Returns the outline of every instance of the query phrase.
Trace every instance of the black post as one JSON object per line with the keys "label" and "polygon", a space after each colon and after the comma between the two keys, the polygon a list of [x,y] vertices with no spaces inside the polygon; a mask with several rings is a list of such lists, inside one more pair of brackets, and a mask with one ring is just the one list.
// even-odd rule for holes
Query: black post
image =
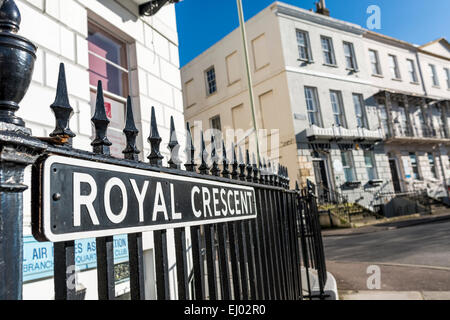
{"label": "black post", "polygon": [[[115,285],[114,262],[114,240],[112,236],[101,238],[97,238],[96,241],[97,263],[98,291],[99,300],[115,300]],[[110,155],[110,147],[112,144],[107,137],[107,129],[110,122],[107,117],[104,102],[102,82],[98,80],[96,106],[94,115],[91,122],[94,124],[96,139],[91,143],[94,153],[104,155]]]}
{"label": "black post", "polygon": [[[190,229],[190,233],[192,246],[191,251],[192,253],[194,281],[194,291],[192,295],[193,299],[198,300],[202,300],[204,296],[203,289],[203,281],[201,271],[201,260],[200,232],[200,228],[197,226],[191,226]],[[189,123],[187,123],[186,128],[187,132],[186,137],[186,147],[185,152],[187,157],[187,161],[185,165],[186,170],[190,172],[195,172],[197,166],[195,162],[195,149],[190,128]]]}
{"label": "black post", "polygon": [[36,160],[38,151],[45,148],[44,144],[31,138],[31,131],[24,128],[23,120],[14,115],[19,108],[19,104],[27,91],[32,75],[35,58],[36,47],[26,39],[12,36],[18,31],[20,22],[20,13],[13,0],[5,0],[0,7],[0,120],[0,300],[22,300],[23,220],[23,192],[28,188],[24,183],[24,171],[26,166],[32,164]]}
{"label": "black post", "polygon": [[[177,283],[178,291],[178,300],[188,300],[189,290],[187,269],[186,246],[186,232],[185,228],[175,228],[174,231],[174,236],[176,256]],[[180,146],[177,138],[174,120],[171,116],[170,127],[170,140],[168,146],[169,151],[170,149],[170,158],[168,162],[170,168],[175,169],[180,169],[181,165],[181,162],[179,158],[179,152]]]}
{"label": "black post", "polygon": [[[75,242],[73,241],[54,243],[54,273],[55,295],[55,300],[72,300],[76,299],[75,258]],[[49,135],[57,139],[68,146],[71,146],[71,139],[76,135],[69,129],[69,123],[73,113],[73,109],[70,105],[68,95],[64,64],[60,64],[56,96],[54,103],[50,106],[55,116],[56,123],[55,130]],[[37,177],[37,173],[33,175]]]}
{"label": "black post", "polygon": [[[154,239],[155,261],[157,292],[157,300],[169,300],[170,294],[169,289],[167,245],[167,231],[165,230],[153,231]],[[158,167],[162,167],[162,163],[163,157],[160,152],[160,146],[162,139],[159,134],[156,118],[155,109],[156,108],[152,107],[151,116],[151,122],[150,135],[148,139],[151,146],[151,153],[148,158],[152,166]]]}
{"label": "black post", "polygon": [[[136,233],[134,234],[128,234],[129,267],[130,271],[130,282],[131,300],[145,300],[144,276],[143,247],[142,233]],[[123,131],[126,137],[127,146],[123,152],[125,159],[133,161],[139,161],[138,156],[140,153],[136,146],[136,140],[139,133],[138,129],[136,127],[134,119],[131,97],[129,96],[127,100],[126,125]]]}

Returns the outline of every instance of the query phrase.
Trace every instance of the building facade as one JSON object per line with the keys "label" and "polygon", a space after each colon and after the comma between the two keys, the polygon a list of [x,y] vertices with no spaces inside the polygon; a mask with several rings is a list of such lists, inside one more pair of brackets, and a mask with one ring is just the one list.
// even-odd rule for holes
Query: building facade
{"label": "building facade", "polygon": [[[109,1],[85,0],[16,0],[22,16],[20,35],[29,39],[38,46],[37,58],[32,82],[17,114],[24,119],[34,136],[48,137],[55,127],[54,118],[49,107],[55,98],[59,66],[62,61],[65,65],[70,102],[74,112],[70,125],[72,130],[77,136],[74,140],[74,148],[92,150],[91,144],[93,132],[91,121],[95,105],[98,81],[102,81],[105,99],[105,107],[110,123],[108,138],[113,144],[110,154],[123,159],[122,151],[125,147],[125,138],[122,131],[125,126],[125,108],[127,97],[131,96],[137,128],[140,132],[137,143],[141,151],[140,160],[144,161],[150,153],[150,146],[146,139],[150,134],[151,107],[155,106],[160,134],[163,140],[161,150],[167,157],[169,150],[165,144],[169,141],[170,119],[174,118],[180,142],[184,142],[184,120],[179,65],[178,42],[175,9],[173,5],[164,6],[155,16],[141,18],[138,8],[144,1],[125,0]],[[31,235],[30,191],[25,194],[24,257],[24,299],[54,299],[52,246],[48,243],[37,243]],[[76,242],[76,255],[79,289],[85,289],[85,299],[97,299],[97,280],[95,250],[95,239]],[[116,237],[115,241],[116,293],[117,297],[126,297],[129,292],[129,283],[127,271],[128,252],[125,237]],[[155,298],[153,239],[152,233],[144,233],[144,261],[146,273],[146,298]],[[171,264],[175,260],[174,255],[168,257]],[[169,241],[173,241],[173,233],[169,232]],[[172,289],[171,294],[177,295]]]}
{"label": "building facade", "polygon": [[[357,201],[362,196],[360,203],[369,208],[373,207],[372,200],[375,194],[424,188],[432,190],[431,194],[437,197],[446,197],[450,173],[448,155],[449,137],[447,132],[450,92],[448,88],[448,69],[450,65],[450,53],[448,44],[444,39],[422,47],[417,46],[369,31],[359,26],[327,16],[328,10],[318,10],[322,15],[280,2],[275,2],[248,21],[246,25],[253,84],[257,127],[267,129],[260,142],[263,156],[288,166],[291,182],[311,180],[316,182],[325,197],[335,194],[344,195],[351,201]],[[235,30],[181,69],[186,120],[206,129],[221,129],[228,145],[243,140],[226,134],[229,129],[248,131],[253,128],[250,102],[244,65],[241,34]],[[277,150],[271,150],[274,135],[280,141]]]}

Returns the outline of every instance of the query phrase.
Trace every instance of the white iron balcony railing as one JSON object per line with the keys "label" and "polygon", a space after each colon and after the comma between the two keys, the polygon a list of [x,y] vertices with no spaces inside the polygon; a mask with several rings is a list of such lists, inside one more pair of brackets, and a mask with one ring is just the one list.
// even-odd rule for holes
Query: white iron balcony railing
{"label": "white iron balcony railing", "polygon": [[358,140],[375,141],[383,139],[383,135],[380,129],[376,130],[370,130],[365,128],[349,129],[334,126],[330,128],[323,128],[313,125],[305,131],[309,139],[326,140],[330,140],[334,139],[339,140]]}

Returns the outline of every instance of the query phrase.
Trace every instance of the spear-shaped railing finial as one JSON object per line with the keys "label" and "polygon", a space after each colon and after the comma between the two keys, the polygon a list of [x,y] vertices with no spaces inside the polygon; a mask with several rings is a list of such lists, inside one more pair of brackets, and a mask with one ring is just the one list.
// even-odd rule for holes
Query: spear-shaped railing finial
{"label": "spear-shaped railing finial", "polygon": [[248,148],[246,151],[246,164],[247,176],[246,178],[248,182],[252,182],[253,180],[253,167],[250,161],[250,154]]}
{"label": "spear-shaped railing finial", "polygon": [[285,174],[286,184],[286,188],[289,189],[290,187],[290,183],[289,172],[287,167],[285,167]]}
{"label": "spear-shaped railing finial", "polygon": [[229,178],[230,176],[229,166],[229,162],[227,158],[227,152],[225,142],[223,138],[222,143],[222,158],[223,156],[222,162],[223,166],[222,175],[224,178]]}
{"label": "spear-shaped railing finial", "polygon": [[259,158],[258,163],[259,182],[260,184],[264,184],[265,180],[264,180],[265,178],[264,169],[262,165],[261,158]]}
{"label": "spear-shaped railing finial", "polygon": [[269,185],[273,185],[273,175],[272,164],[269,160],[268,162],[268,168],[267,166],[268,177],[268,183]]}
{"label": "spear-shaped railing finial", "polygon": [[215,140],[215,138],[213,134],[211,137],[211,159],[212,163],[211,174],[214,176],[220,176],[220,170],[218,164],[218,159]]}
{"label": "spear-shaped railing finial", "polygon": [[278,163],[277,170],[277,171],[275,175],[275,185],[281,187],[283,186],[282,173],[282,167],[280,163]]}
{"label": "spear-shaped railing finial", "polygon": [[194,172],[197,165],[195,163],[195,149],[193,141],[189,123],[187,123],[186,126],[186,132],[187,130],[186,139],[186,147],[185,151],[187,160],[185,167],[187,171]]}
{"label": "spear-shaped railing finial", "polygon": [[286,167],[282,166],[281,167],[281,172],[282,182],[282,186],[285,188],[287,188],[286,181],[287,183],[286,176]]}
{"label": "spear-shaped railing finial", "polygon": [[252,157],[253,166],[252,164],[253,175],[253,182],[255,183],[259,183],[259,170],[258,165],[257,163],[255,154],[253,152]]}
{"label": "spear-shaped railing finial", "polygon": [[261,172],[262,172],[263,182],[263,184],[268,184],[269,181],[268,176],[266,160],[264,157],[263,161],[263,165],[262,168],[263,168]]}
{"label": "spear-shaped railing finial", "polygon": [[110,122],[106,115],[102,83],[101,81],[98,81],[97,92],[96,104],[94,116],[91,120],[94,125],[96,138],[91,144],[94,148],[94,152],[96,153],[108,155],[110,154],[110,147],[112,144],[107,137],[107,130]]}
{"label": "spear-shaped railing finial", "polygon": [[201,164],[199,168],[200,173],[203,174],[207,174],[209,169],[207,162],[208,154],[206,148],[203,131],[201,133],[201,150],[200,154],[201,160]]}
{"label": "spear-shaped railing finial", "polygon": [[170,140],[168,146],[169,151],[170,149],[170,158],[168,162],[169,166],[174,169],[180,169],[181,162],[179,158],[179,152],[180,146],[177,138],[174,120],[173,116],[171,116],[170,129]]}
{"label": "spear-shaped railing finial", "polygon": [[160,150],[160,145],[162,141],[162,139],[159,134],[157,122],[156,117],[155,109],[156,108],[152,107],[151,112],[151,122],[150,135],[148,139],[148,141],[151,145],[151,152],[148,158],[150,160],[150,164],[153,166],[160,167],[162,166],[162,161],[164,157],[161,155]]}
{"label": "spear-shaped railing finial", "polygon": [[242,154],[242,149],[243,148],[239,147],[239,172],[240,170],[239,178],[241,181],[245,181],[246,177],[246,166],[244,161],[243,152]]}
{"label": "spear-shaped railing finial", "polygon": [[126,141],[127,145],[125,150],[123,150],[123,154],[124,154],[126,159],[131,160],[137,161],[139,156],[140,152],[137,148],[136,144],[136,140],[139,133],[139,131],[136,126],[134,118],[133,111],[132,101],[130,96],[128,96],[126,108],[126,122],[125,127],[123,131],[126,137]]}
{"label": "spear-shaped railing finial", "polygon": [[239,176],[238,169],[239,165],[236,154],[236,148],[233,142],[232,144],[232,179],[237,180]]}
{"label": "spear-shaped railing finial", "polygon": [[56,93],[56,97],[54,103],[50,107],[54,113],[56,121],[56,126],[54,131],[50,135],[51,137],[72,138],[76,136],[71,130],[69,126],[70,120],[73,115],[73,109],[70,104],[68,94],[65,71],[65,67],[62,62],[60,65],[57,88]]}

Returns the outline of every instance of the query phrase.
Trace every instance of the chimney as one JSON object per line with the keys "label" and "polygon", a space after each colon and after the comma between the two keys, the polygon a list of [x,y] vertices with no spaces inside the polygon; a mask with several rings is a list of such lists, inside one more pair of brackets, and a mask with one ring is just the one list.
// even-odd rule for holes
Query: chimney
{"label": "chimney", "polygon": [[318,13],[326,16],[330,16],[330,12],[328,8],[326,8],[325,0],[321,0],[317,2],[316,3],[316,13]]}

